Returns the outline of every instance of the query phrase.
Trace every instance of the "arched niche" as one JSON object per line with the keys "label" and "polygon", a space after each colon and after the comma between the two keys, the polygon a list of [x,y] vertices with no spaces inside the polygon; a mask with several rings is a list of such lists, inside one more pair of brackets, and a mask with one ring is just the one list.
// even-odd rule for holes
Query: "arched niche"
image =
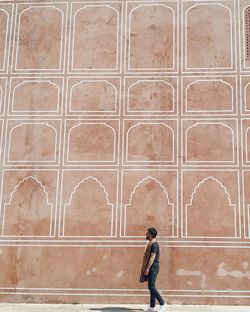
{"label": "arched niche", "polygon": [[115,86],[107,81],[81,81],[74,85],[71,90],[70,95],[70,111],[75,112],[115,112],[116,108],[117,94],[117,90]]}
{"label": "arched niche", "polygon": [[9,161],[18,162],[51,162],[56,160],[56,149],[57,133],[55,128],[46,123],[23,123],[11,129],[9,137]]}
{"label": "arched niche", "polygon": [[174,68],[174,61],[175,19],[175,15],[173,9],[163,4],[141,4],[130,11],[129,16],[129,56],[128,54],[129,62],[129,69],[143,69],[145,70],[150,69],[169,69]]}
{"label": "arched niche", "polygon": [[61,69],[61,53],[63,25],[63,12],[54,6],[31,6],[21,12],[19,18],[19,23],[18,42],[16,64],[17,69],[32,70],[42,70],[46,69],[51,70]]}
{"label": "arched niche", "polygon": [[117,65],[118,49],[117,51],[118,37],[119,12],[114,8],[109,5],[102,5],[87,5],[79,9],[74,15],[74,31],[73,35],[74,39],[73,44],[73,69],[116,69]]}
{"label": "arched niche", "polygon": [[233,89],[231,85],[222,80],[197,80],[187,86],[186,91],[186,108],[188,112],[228,112],[233,111]]}
{"label": "arched niche", "polygon": [[125,205],[125,219],[124,236],[145,236],[145,229],[153,226],[156,227],[160,236],[174,236],[174,205],[170,202],[168,193],[164,186],[156,179],[150,176],[138,182],[130,196],[130,200],[128,204]]}
{"label": "arched niche", "polygon": [[130,86],[128,90],[128,111],[133,112],[170,112],[174,110],[174,90],[173,86],[168,83],[159,80],[157,81],[151,80],[153,81],[139,81]]}
{"label": "arched niche", "polygon": [[235,150],[234,134],[232,128],[227,125],[223,123],[206,123],[198,122],[186,130],[186,149],[185,153],[186,161],[209,162],[234,162]]}
{"label": "arched niche", "polygon": [[100,181],[95,178],[90,176],[83,180],[76,186],[71,194],[69,203],[65,205],[63,235],[68,236],[111,236],[113,231],[113,204],[110,204],[108,200],[108,194],[105,188]]}
{"label": "arched niche", "polygon": [[233,67],[232,33],[232,11],[227,7],[218,3],[198,3],[188,9],[185,14],[186,30],[185,40],[186,54],[186,67],[196,69],[211,69],[215,68],[224,69]]}
{"label": "arched niche", "polygon": [[236,205],[232,204],[231,201],[230,195],[224,185],[216,178],[209,176],[201,181],[195,188],[191,196],[190,204],[186,205],[186,236],[213,237],[238,237]]}
{"label": "arched niche", "polygon": [[115,161],[115,147],[116,137],[115,130],[110,126],[105,123],[85,123],[83,124],[79,124],[71,128],[68,135],[68,161],[80,161],[99,162],[106,161],[111,162]]}
{"label": "arched niche", "polygon": [[4,213],[2,233],[3,235],[12,236],[50,236],[52,227],[52,219],[53,205],[48,202],[48,194],[46,191],[44,186],[34,176],[28,176],[18,183],[11,194],[9,203],[4,204]]}
{"label": "arched niche", "polygon": [[158,162],[164,161],[169,162],[173,161],[174,155],[174,133],[172,128],[162,123],[139,123],[128,129],[127,135],[127,161]]}
{"label": "arched niche", "polygon": [[59,94],[59,90],[58,86],[53,83],[49,81],[34,81],[28,80],[30,81],[24,81],[16,86],[13,91],[13,97],[12,110],[15,112],[55,112],[58,110]]}

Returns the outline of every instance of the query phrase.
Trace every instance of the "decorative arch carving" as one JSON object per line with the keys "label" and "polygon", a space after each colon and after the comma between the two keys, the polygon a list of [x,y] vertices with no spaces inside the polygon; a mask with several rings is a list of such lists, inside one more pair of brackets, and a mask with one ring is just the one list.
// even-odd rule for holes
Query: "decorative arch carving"
{"label": "decorative arch carving", "polygon": [[155,177],[147,176],[137,183],[130,196],[129,203],[125,205],[125,217],[124,236],[145,236],[145,229],[154,226],[157,228],[160,236],[174,236],[174,204],[170,202],[169,195],[166,189]]}
{"label": "decorative arch carving", "polygon": [[11,193],[9,202],[4,204],[2,235],[7,236],[51,236],[52,232],[52,224],[53,204],[48,202],[48,194],[45,188],[37,178],[32,176],[28,176],[20,181],[14,188],[14,189]]}
{"label": "decorative arch carving", "polygon": [[224,185],[217,179],[211,176],[208,176],[198,183],[191,195],[190,204],[186,205],[186,236],[209,237],[237,237],[238,235],[237,216],[236,205],[232,204],[230,194]]}
{"label": "decorative arch carving", "polygon": [[63,236],[112,236],[113,232],[113,204],[109,204],[108,194],[102,183],[97,179],[91,176],[89,176],[78,183],[74,188],[70,196],[69,202],[64,207]]}

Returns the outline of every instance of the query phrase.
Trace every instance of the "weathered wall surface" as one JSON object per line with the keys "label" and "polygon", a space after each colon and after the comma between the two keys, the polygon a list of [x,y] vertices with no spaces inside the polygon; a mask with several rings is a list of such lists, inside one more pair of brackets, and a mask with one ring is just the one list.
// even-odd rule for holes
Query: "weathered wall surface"
{"label": "weathered wall surface", "polygon": [[158,229],[161,248],[161,273],[158,286],[170,303],[250,304],[250,51],[250,1],[191,1],[187,0],[159,1],[85,1],[79,2],[46,2],[0,1],[0,142],[1,146],[0,195],[0,301],[51,302],[112,302],[147,303],[148,297],[146,286],[138,283],[139,271],[145,242],[144,237],[147,227],[154,226]]}

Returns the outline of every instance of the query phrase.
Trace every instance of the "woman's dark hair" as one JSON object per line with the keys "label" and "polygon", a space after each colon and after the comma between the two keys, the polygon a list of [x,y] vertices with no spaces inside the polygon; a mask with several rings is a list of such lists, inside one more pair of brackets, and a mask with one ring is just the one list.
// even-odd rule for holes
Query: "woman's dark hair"
{"label": "woman's dark hair", "polygon": [[154,239],[157,235],[157,230],[154,228],[152,227],[148,229],[148,232]]}

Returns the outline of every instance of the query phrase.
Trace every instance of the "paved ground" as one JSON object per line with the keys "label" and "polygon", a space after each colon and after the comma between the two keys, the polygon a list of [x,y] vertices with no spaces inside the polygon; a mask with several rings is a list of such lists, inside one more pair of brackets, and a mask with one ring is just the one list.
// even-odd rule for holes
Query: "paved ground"
{"label": "paved ground", "polygon": [[[40,305],[34,304],[0,304],[0,312],[78,312],[82,311],[95,312],[140,312],[146,307],[142,305],[87,305],[82,305],[54,304],[55,305],[47,304]],[[244,307],[236,306],[238,307],[226,306],[187,306],[173,305],[169,306],[166,312],[219,312],[250,312],[250,307]]]}

